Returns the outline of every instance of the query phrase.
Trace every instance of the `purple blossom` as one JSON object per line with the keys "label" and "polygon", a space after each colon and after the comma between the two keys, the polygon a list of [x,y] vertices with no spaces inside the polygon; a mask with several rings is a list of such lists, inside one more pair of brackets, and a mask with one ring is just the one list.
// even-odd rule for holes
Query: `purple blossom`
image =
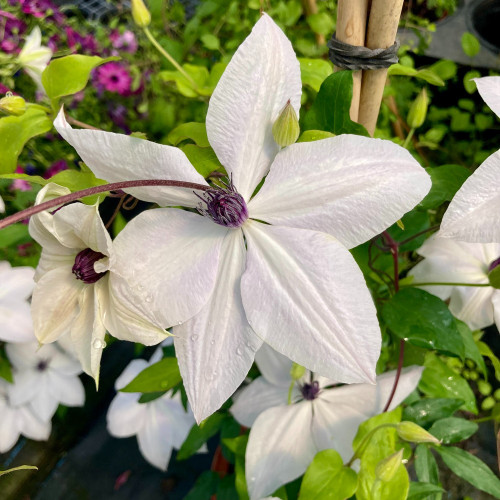
{"label": "purple blossom", "polygon": [[68,169],[68,166],[66,161],[61,159],[53,163],[42,176],[46,179],[50,178],[56,174],[64,170]]}
{"label": "purple blossom", "polygon": [[98,55],[100,51],[98,43],[94,36],[90,34],[86,35],[82,35],[71,27],[66,27],[65,31],[67,38],[68,47],[74,52],[78,51],[80,49],[85,53],[94,55]]}
{"label": "purple blossom", "polygon": [[31,15],[38,18],[44,18],[47,20],[52,21],[60,25],[64,23],[66,18],[60,11],[56,5],[49,0],[18,0],[18,2],[14,2],[14,6],[17,3],[21,5],[23,13]]}
{"label": "purple blossom", "polygon": [[26,24],[15,16],[13,14],[0,10],[0,25],[3,29],[3,35],[0,44],[0,48],[3,52],[10,53],[18,53],[20,50],[19,44],[21,40],[21,36],[26,29]]}
{"label": "purple blossom", "polygon": [[110,62],[97,68],[95,73],[95,77],[98,90],[102,89],[125,96],[129,95],[131,91],[132,78],[128,70],[121,64],[117,62]]}
{"label": "purple blossom", "polygon": [[115,49],[122,50],[131,54],[133,54],[137,51],[138,45],[136,38],[133,32],[129,30],[125,31],[122,35],[118,30],[113,30],[109,36],[111,41],[112,45]]}

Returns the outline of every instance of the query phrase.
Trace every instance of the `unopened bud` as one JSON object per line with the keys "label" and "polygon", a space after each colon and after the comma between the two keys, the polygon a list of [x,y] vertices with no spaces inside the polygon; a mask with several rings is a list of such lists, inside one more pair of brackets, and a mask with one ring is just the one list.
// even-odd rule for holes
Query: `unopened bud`
{"label": "unopened bud", "polygon": [[294,362],[290,371],[291,378],[294,380],[298,380],[303,377],[306,371],[305,367],[302,366]]}
{"label": "unopened bud", "polygon": [[418,95],[412,104],[410,108],[407,121],[409,126],[415,129],[419,127],[424,123],[426,116],[429,102],[425,86]]}
{"label": "unopened bud", "polygon": [[7,93],[6,96],[0,99],[0,110],[7,114],[16,116],[20,116],[24,114],[26,110],[26,103],[24,99],[20,96],[12,95],[11,93]]}
{"label": "unopened bud", "polygon": [[499,258],[495,260],[489,265],[488,274],[488,279],[491,286],[496,289],[500,289],[500,258]]}
{"label": "unopened bud", "polygon": [[440,444],[440,440],[418,425],[412,422],[404,421],[397,424],[396,429],[398,436],[402,439],[406,441],[417,443],[429,443]]}
{"label": "unopened bud", "polygon": [[276,142],[279,146],[284,147],[288,146],[296,142],[300,134],[300,129],[297,115],[289,99],[285,106],[281,111],[279,116],[273,125],[272,130],[273,135]]}
{"label": "unopened bud", "polygon": [[389,456],[382,460],[378,463],[375,470],[375,474],[376,478],[384,482],[388,482],[392,480],[399,468],[403,462],[403,447],[402,449]]}
{"label": "unopened bud", "polygon": [[134,21],[139,27],[144,28],[148,27],[151,21],[151,15],[149,11],[143,1],[144,0],[131,0],[132,15]]}

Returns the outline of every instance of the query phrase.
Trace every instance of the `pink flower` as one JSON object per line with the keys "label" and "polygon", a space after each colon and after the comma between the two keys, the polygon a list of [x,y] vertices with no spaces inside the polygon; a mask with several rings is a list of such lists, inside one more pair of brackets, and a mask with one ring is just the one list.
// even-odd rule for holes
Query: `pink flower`
{"label": "pink flower", "polygon": [[132,78],[128,70],[119,63],[115,62],[111,62],[97,68],[96,73],[97,87],[108,91],[117,93],[124,96],[129,94],[131,90]]}
{"label": "pink flower", "polygon": [[125,31],[122,35],[118,30],[113,30],[109,37],[114,48],[133,54],[137,51],[138,45],[136,38],[133,32],[129,30]]}
{"label": "pink flower", "polygon": [[[15,179],[11,185],[11,189],[14,190],[25,191],[29,191],[32,189],[30,183],[22,179]],[[18,166],[16,169],[15,173],[24,173],[24,171],[22,167]]]}

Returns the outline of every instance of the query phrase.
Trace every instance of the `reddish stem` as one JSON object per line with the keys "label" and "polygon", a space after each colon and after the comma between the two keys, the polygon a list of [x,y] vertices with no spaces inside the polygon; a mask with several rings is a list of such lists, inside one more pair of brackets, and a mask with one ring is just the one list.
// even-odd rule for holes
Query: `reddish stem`
{"label": "reddish stem", "polygon": [[[396,293],[399,291],[399,243],[393,239],[387,231],[384,231],[383,234],[393,258],[394,280],[394,289]],[[387,411],[391,404],[397,389],[403,365],[404,357],[405,342],[402,338],[400,341],[400,349],[398,363],[395,380],[387,402],[383,410],[383,413]]]}
{"label": "reddish stem", "polygon": [[26,219],[31,216],[54,207],[78,200],[78,199],[109,191],[114,191],[122,189],[127,189],[135,187],[160,186],[179,187],[194,190],[200,190],[205,191],[211,188],[209,186],[190,182],[170,180],[137,180],[133,181],[126,181],[106,184],[89,188],[62,196],[28,208],[17,213],[0,220],[0,230],[12,224]]}

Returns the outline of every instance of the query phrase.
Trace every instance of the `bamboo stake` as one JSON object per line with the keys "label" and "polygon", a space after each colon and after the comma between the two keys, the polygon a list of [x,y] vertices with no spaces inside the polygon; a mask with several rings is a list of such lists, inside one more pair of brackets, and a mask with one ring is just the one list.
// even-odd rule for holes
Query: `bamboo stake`
{"label": "bamboo stake", "polygon": [[[336,36],[339,41],[356,46],[364,46],[365,42],[365,35],[368,11],[369,0],[339,0],[337,8],[337,19]],[[351,103],[350,114],[351,120],[358,121],[358,115],[362,77],[362,70],[357,71],[353,71],[353,95]],[[335,71],[341,70],[342,68],[335,67]]]}
{"label": "bamboo stake", "polygon": [[[396,35],[403,4],[403,0],[372,0],[366,40],[366,46],[371,49],[382,48],[387,48],[394,43]],[[379,111],[386,79],[387,75],[387,69],[363,71],[360,102],[358,121],[368,130],[371,136],[374,133]]]}

